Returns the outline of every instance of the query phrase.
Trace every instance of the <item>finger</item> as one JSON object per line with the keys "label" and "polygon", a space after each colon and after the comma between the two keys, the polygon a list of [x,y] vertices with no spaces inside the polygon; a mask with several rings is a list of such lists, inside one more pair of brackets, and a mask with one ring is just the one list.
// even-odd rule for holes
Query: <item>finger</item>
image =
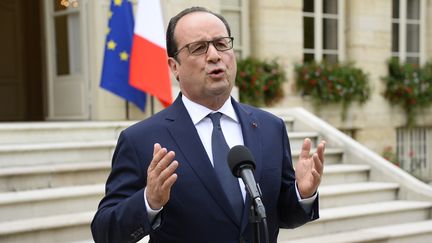
{"label": "finger", "polygon": [[171,188],[174,184],[176,181],[178,176],[175,173],[173,174],[168,178],[167,179],[162,186],[162,190],[166,191],[168,193],[170,192]]}
{"label": "finger", "polygon": [[[168,151],[170,152],[165,153],[163,157],[159,160],[154,170],[155,173],[159,175],[162,171],[166,169],[166,168],[173,160],[175,156],[175,153],[172,151]],[[167,150],[164,147],[165,151]],[[158,154],[157,155],[158,157]]]}
{"label": "finger", "polygon": [[301,161],[303,159],[308,159],[309,157],[311,146],[311,140],[309,138],[305,138],[303,143],[302,146],[301,152],[299,157]]}
{"label": "finger", "polygon": [[155,148],[154,151],[158,151],[155,153],[151,162],[148,169],[148,172],[154,171],[162,158],[167,154],[167,152],[166,148],[160,148],[160,146],[159,144],[159,148]]}
{"label": "finger", "polygon": [[155,156],[157,152],[161,149],[161,145],[159,143],[155,143],[154,146],[153,156]]}
{"label": "finger", "polygon": [[323,164],[321,160],[320,160],[318,155],[316,152],[313,156],[313,161],[315,170],[321,175],[323,174]]}
{"label": "finger", "polygon": [[318,155],[320,160],[321,160],[322,163],[324,163],[324,153],[325,149],[326,141],[322,140],[324,141],[321,141],[319,145],[318,144],[317,153]]}
{"label": "finger", "polygon": [[316,190],[318,187],[321,181],[321,175],[316,170],[312,170],[313,184],[314,190],[312,191],[316,191]]}
{"label": "finger", "polygon": [[158,179],[162,182],[160,183],[163,184],[167,179],[168,178],[174,173],[178,166],[178,162],[177,161],[173,161],[173,162],[169,164],[169,166],[164,169],[160,174]]}

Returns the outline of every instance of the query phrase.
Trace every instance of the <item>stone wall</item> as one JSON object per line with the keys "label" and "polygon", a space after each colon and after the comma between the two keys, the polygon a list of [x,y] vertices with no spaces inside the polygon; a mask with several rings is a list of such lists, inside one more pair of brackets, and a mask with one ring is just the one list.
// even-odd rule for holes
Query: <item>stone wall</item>
{"label": "stone wall", "polygon": [[[387,0],[378,1],[374,0],[353,0],[345,1],[345,38],[346,60],[354,62],[356,66],[369,74],[369,78],[372,88],[372,93],[369,101],[361,106],[354,103],[348,112],[348,118],[343,122],[340,117],[341,108],[336,105],[323,106],[318,111],[313,108],[307,98],[301,98],[295,91],[293,68],[295,64],[302,61],[303,36],[302,5],[304,1],[267,1],[251,0],[251,53],[255,56],[262,58],[278,57],[286,67],[289,82],[285,86],[285,98],[276,106],[283,107],[301,106],[315,113],[335,127],[346,130],[353,130],[357,140],[376,152],[380,154],[387,145],[395,147],[396,141],[395,128],[405,125],[405,115],[401,108],[391,106],[382,95],[385,88],[381,78],[387,74],[387,62],[391,55],[391,18],[392,0]],[[418,118],[418,125],[432,126],[432,109],[426,109]],[[432,56],[432,28],[427,28],[427,49],[429,60]],[[432,13],[432,1],[427,0],[427,13]],[[432,14],[427,14],[427,25],[432,27]]]}
{"label": "stone wall", "polygon": [[[277,58],[285,68],[287,74],[288,82],[284,84],[285,98],[275,106],[288,107],[301,106],[315,113],[334,126],[338,128],[355,131],[355,138],[359,141],[380,154],[385,146],[395,146],[396,141],[395,128],[405,125],[405,117],[402,109],[398,107],[392,107],[382,96],[384,89],[381,79],[387,72],[386,62],[391,55],[391,18],[392,0],[345,0],[345,40],[346,60],[351,61],[368,73],[372,87],[372,95],[369,101],[362,106],[353,103],[345,121],[340,120],[340,107],[336,105],[322,107],[318,112],[314,110],[307,98],[300,97],[295,90],[294,71],[294,64],[302,62],[303,50],[303,33],[302,0],[249,0],[249,19],[250,55],[257,57],[267,59]],[[124,101],[98,88],[101,62],[103,53],[104,33],[106,22],[106,12],[109,6],[108,1],[91,1],[92,20],[95,26],[91,27],[90,46],[97,46],[92,51],[91,69],[92,83],[93,115],[94,119],[123,119],[125,106]],[[186,0],[167,0],[162,2],[162,6],[166,25],[172,16],[187,7],[198,5],[206,7],[216,12],[220,12],[221,4],[228,0],[202,0],[198,1]],[[432,0],[427,0],[426,17],[426,40],[426,50],[428,61],[432,59]],[[427,109],[417,119],[419,125],[432,126],[432,109]],[[131,119],[140,119],[147,117],[149,113],[143,114],[132,106],[129,111]],[[156,101],[156,111],[162,109],[161,105]],[[178,91],[178,84],[173,82],[173,89]]]}

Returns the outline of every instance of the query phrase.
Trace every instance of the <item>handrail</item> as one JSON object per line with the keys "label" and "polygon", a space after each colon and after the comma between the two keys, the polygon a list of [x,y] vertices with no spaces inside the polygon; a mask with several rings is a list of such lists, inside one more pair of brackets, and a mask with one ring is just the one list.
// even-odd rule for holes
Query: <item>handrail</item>
{"label": "handrail", "polygon": [[[383,181],[382,180],[399,183],[400,187],[398,194],[398,199],[415,200],[423,200],[432,201],[432,187],[414,177],[405,171],[395,166],[391,163],[383,158],[379,155],[345,134],[305,109],[300,107],[294,108],[266,108],[267,111],[279,116],[290,116],[294,117],[295,121],[294,127],[303,127],[320,133],[326,140],[329,146],[339,147],[344,149],[344,163],[361,163],[371,165],[371,170],[370,179]],[[300,124],[295,123],[300,121]]]}

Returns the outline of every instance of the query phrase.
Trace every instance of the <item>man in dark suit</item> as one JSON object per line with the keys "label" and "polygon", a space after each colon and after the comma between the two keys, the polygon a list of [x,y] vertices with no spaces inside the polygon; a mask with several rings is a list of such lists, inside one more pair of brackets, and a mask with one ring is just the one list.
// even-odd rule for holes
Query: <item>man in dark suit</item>
{"label": "man in dark suit", "polygon": [[[311,140],[305,139],[295,173],[292,164],[290,147],[284,122],[275,116],[259,109],[239,103],[230,97],[236,74],[236,62],[229,25],[223,17],[200,7],[194,7],[183,11],[171,19],[167,31],[168,63],[180,86],[182,92],[171,106],[148,119],[132,126],[121,133],[113,158],[112,169],[106,185],[106,193],[92,222],[92,233],[96,242],[135,242],[149,234],[151,242],[220,243],[253,242],[253,227],[248,219],[251,201],[245,190],[243,181],[235,179],[232,187],[238,190],[240,205],[231,204],[234,197],[226,192],[226,181],[219,178],[217,155],[213,141],[213,125],[221,130],[227,146],[244,145],[250,149],[256,161],[255,178],[262,190],[262,200],[266,208],[270,242],[276,242],[279,228],[295,228],[318,217],[318,202],[317,189],[322,177],[325,141],[319,144],[316,153],[310,156]],[[212,114],[221,114],[220,125],[214,123]]]}

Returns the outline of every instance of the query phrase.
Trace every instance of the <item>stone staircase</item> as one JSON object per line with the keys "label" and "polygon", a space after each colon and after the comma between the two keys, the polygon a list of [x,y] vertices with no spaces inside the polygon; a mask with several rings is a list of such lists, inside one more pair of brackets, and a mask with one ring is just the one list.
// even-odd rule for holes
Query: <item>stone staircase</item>
{"label": "stone staircase", "polygon": [[42,123],[4,123],[0,125],[0,242],[69,242],[92,241],[89,225],[99,202],[104,193],[104,183],[110,170],[111,158],[119,132],[133,123],[131,122],[44,122]]}
{"label": "stone staircase", "polygon": [[[269,111],[282,117],[287,117],[289,135],[301,131],[317,132],[319,136],[315,138],[315,145],[321,138],[325,138],[327,142],[326,157],[323,181],[319,189],[320,199],[320,219],[293,230],[280,230],[278,242],[283,243],[293,242],[298,243],[371,242],[432,242],[432,188],[417,180],[364,147],[347,136],[319,119],[303,109],[297,108],[289,110],[268,109]],[[340,156],[335,156],[336,151],[341,152]],[[292,157],[295,162],[298,153]]]}
{"label": "stone staircase", "polygon": [[[89,225],[104,191],[104,184],[110,169],[110,160],[119,132],[134,122],[46,122],[42,123],[4,123],[0,125],[0,242],[92,242]],[[311,138],[315,145],[324,137],[327,141],[325,174],[320,190],[320,219],[294,230],[281,230],[279,238],[280,243],[293,242],[432,242],[432,189],[391,165],[378,156],[302,109],[278,110],[268,110],[285,118],[292,148],[293,160],[297,160],[302,142],[305,137]],[[148,242],[146,238],[140,242]]]}

